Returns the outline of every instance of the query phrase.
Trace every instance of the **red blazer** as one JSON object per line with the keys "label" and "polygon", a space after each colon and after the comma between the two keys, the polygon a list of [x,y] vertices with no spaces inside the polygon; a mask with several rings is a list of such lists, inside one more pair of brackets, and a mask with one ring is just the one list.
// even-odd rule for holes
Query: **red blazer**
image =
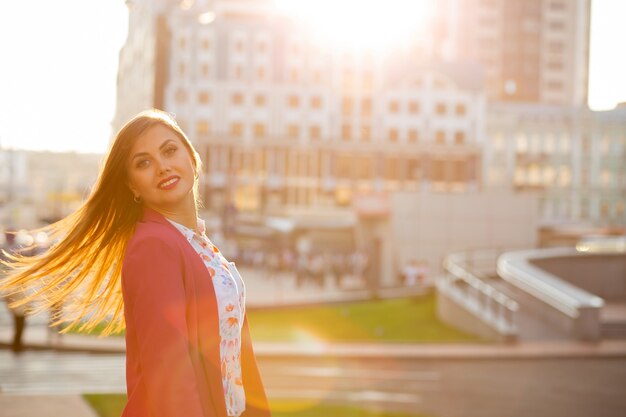
{"label": "red blazer", "polygon": [[[143,217],[137,224],[135,233],[128,243],[123,263],[122,284],[126,325],[126,377],[128,400],[121,417],[227,417],[220,367],[220,345],[217,303],[211,278],[203,262],[183,235],[158,212],[146,208]],[[242,331],[241,348],[242,374],[246,398],[246,409],[241,417],[267,417],[271,415],[252,347],[247,318],[245,318]]]}

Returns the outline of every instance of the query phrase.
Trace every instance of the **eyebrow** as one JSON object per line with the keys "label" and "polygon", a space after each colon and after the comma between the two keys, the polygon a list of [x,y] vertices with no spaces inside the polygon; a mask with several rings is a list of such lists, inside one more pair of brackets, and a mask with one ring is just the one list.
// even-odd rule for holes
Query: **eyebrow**
{"label": "eyebrow", "polygon": [[[130,159],[133,160],[138,157],[148,155],[150,155],[146,152],[140,152],[133,155],[134,156]],[[169,142],[176,142],[172,139],[168,139],[159,146],[159,150],[163,149]]]}

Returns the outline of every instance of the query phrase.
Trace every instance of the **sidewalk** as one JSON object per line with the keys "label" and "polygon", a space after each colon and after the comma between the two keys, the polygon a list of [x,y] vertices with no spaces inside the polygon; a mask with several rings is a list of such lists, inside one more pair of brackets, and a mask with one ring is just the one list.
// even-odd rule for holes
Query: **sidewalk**
{"label": "sidewalk", "polygon": [[97,415],[80,395],[14,395],[0,394],[0,417],[97,417]]}
{"label": "sidewalk", "polygon": [[[466,360],[592,358],[626,358],[626,340],[607,340],[597,343],[560,341],[530,342],[507,344],[449,344],[357,343],[311,344],[255,342],[255,353],[260,358],[278,358],[328,356],[333,357],[417,359],[432,360]],[[346,281],[346,288],[339,289],[328,279],[323,290],[310,284],[297,289],[293,277],[285,276],[272,280],[267,280],[252,269],[240,267],[240,271],[246,282],[248,308],[279,308],[283,306],[351,301],[366,299],[370,296],[368,290],[358,289],[357,281]],[[17,395],[0,393],[0,417],[44,417],[48,416],[81,417],[96,417],[94,413],[80,395]],[[28,318],[23,340],[28,350],[51,350],[125,354],[125,342],[123,337],[100,338],[93,336],[69,334],[51,344],[45,314]],[[5,305],[0,305],[0,348],[8,348],[12,335],[12,322]],[[379,291],[378,295],[383,298],[425,294],[425,290],[416,288],[392,288]]]}
{"label": "sidewalk", "polygon": [[[303,344],[291,343],[255,342],[255,354],[261,357],[316,356],[361,357],[386,357],[436,359],[557,358],[608,357],[626,357],[626,340],[607,340],[595,343],[564,341],[549,341],[519,342],[510,344],[474,343],[457,343],[453,344],[367,343]],[[323,289],[310,284],[297,288],[294,277],[285,274],[272,280],[267,279],[251,268],[238,267],[246,282],[247,308],[277,308],[295,305],[353,301],[367,299],[371,295],[368,291],[360,288],[356,280],[347,280],[344,289],[337,289],[328,278]],[[123,337],[101,338],[94,336],[67,334],[51,343],[45,315],[29,317],[23,339],[27,348],[35,350],[82,351],[97,353],[125,353],[125,342]],[[0,348],[8,348],[12,335],[12,324],[5,305],[0,307]],[[377,293],[382,298],[389,298],[423,294],[429,289],[411,288],[386,288]]]}

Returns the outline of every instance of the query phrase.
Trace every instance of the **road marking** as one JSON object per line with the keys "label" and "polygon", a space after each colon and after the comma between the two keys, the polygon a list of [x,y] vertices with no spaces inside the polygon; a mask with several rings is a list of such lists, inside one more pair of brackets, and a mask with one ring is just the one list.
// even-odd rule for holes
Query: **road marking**
{"label": "road marking", "polygon": [[272,398],[291,399],[326,399],[345,400],[357,402],[369,402],[373,403],[386,402],[409,404],[417,404],[423,401],[419,395],[402,393],[367,390],[360,391],[314,390],[309,389],[305,390],[283,390],[272,389],[268,391],[268,396]]}
{"label": "road marking", "polygon": [[335,367],[302,367],[298,366],[286,367],[278,367],[277,374],[297,376],[319,377],[326,378],[337,378],[376,379],[388,380],[388,379],[408,381],[424,381],[435,382],[440,380],[440,372],[434,371],[418,371],[414,372],[406,371],[398,371],[374,369],[370,370],[366,369],[350,369]]}

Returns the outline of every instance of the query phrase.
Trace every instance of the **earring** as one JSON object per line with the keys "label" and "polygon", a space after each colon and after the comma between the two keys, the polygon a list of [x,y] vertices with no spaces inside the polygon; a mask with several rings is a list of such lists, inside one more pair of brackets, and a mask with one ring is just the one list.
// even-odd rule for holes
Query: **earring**
{"label": "earring", "polygon": [[141,196],[135,195],[133,198],[134,202],[138,204],[139,204],[143,201],[142,200]]}

